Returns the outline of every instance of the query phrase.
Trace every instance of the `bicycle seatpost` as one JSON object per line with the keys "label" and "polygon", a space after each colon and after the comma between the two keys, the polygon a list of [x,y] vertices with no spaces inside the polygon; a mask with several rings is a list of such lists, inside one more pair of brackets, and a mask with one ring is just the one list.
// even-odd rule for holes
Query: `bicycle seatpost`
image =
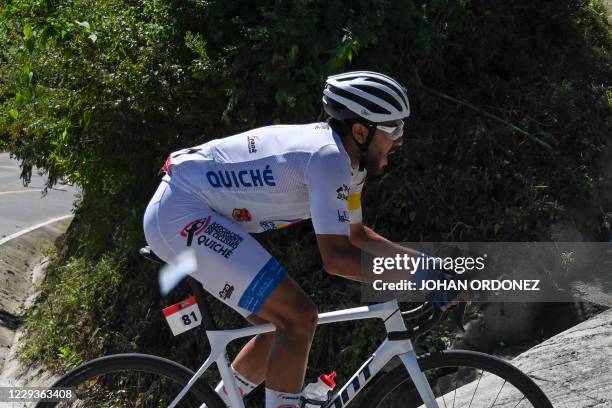
{"label": "bicycle seatpost", "polygon": [[202,315],[202,324],[205,331],[210,330],[217,330],[218,328],[212,316],[212,315],[207,298],[207,295],[200,282],[189,275],[186,279],[195,296]]}

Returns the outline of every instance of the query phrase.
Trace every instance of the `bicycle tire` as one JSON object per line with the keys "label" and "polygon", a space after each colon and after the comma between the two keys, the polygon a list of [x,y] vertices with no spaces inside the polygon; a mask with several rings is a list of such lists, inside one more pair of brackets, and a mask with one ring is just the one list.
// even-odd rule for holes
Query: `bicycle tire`
{"label": "bicycle tire", "polygon": [[[107,356],[92,360],[68,372],[54,383],[51,387],[77,387],[100,376],[124,372],[139,372],[156,375],[174,382],[181,389],[194,375],[193,371],[173,361],[157,356],[134,353],[126,353]],[[202,381],[198,381],[190,389],[186,397],[195,398],[201,403],[205,403],[210,408],[226,408],[225,404],[211,387]],[[59,402],[39,402],[35,408],[54,408]]]}
{"label": "bicycle tire", "polygon": [[[530,377],[506,361],[490,355],[472,351],[455,350],[445,351],[429,354],[419,358],[418,362],[422,372],[426,373],[431,370],[444,369],[450,369],[456,367],[463,367],[485,371],[495,375],[504,380],[503,388],[506,382],[516,388],[534,408],[553,408],[552,404],[543,392]],[[370,388],[360,406],[369,408],[378,407],[384,407],[384,401],[388,399],[391,394],[403,385],[410,387],[412,382],[404,366],[400,365],[380,377]],[[416,396],[415,407],[423,404],[414,387],[411,387],[412,397]],[[438,404],[442,407],[449,406],[444,399],[444,405]],[[397,404],[390,402],[395,408]],[[410,406],[408,402],[403,406]],[[435,396],[440,399],[440,395]]]}

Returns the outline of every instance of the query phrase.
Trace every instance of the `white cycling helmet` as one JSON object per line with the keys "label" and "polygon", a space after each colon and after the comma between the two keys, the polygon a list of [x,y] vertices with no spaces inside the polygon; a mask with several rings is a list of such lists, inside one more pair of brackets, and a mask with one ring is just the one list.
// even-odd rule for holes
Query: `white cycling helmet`
{"label": "white cycling helmet", "polygon": [[373,123],[379,123],[399,120],[408,117],[410,113],[409,101],[405,88],[392,78],[379,73],[368,71],[356,71],[331,76],[327,78],[323,98],[324,108],[327,114],[336,119],[341,120],[362,118]]}

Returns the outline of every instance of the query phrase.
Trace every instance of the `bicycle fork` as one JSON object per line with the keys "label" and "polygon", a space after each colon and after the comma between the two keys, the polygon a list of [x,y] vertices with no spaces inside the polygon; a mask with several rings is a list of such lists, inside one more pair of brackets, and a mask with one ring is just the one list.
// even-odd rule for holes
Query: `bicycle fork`
{"label": "bicycle fork", "polygon": [[427,408],[439,408],[432,390],[424,374],[420,368],[417,361],[416,355],[413,351],[398,355],[407,370],[422,400]]}
{"label": "bicycle fork", "polygon": [[[402,340],[395,340],[385,339],[379,347],[365,363],[361,367],[347,382],[341,389],[337,391],[332,398],[324,407],[327,408],[342,408],[349,404],[359,391],[363,389],[376,375],[394,356],[398,356],[406,368],[418,392],[425,404],[425,408],[439,408],[433,393],[425,376],[421,371],[410,339]],[[406,330],[405,324],[401,314],[395,313],[385,321],[387,332],[397,332]]]}

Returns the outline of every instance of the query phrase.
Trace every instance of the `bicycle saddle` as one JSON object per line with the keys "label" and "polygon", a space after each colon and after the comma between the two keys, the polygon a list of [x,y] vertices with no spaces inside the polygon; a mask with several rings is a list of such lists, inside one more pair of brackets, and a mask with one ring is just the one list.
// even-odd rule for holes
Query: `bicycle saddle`
{"label": "bicycle saddle", "polygon": [[144,246],[146,247],[142,247],[139,251],[139,254],[143,256],[145,258],[151,261],[161,264],[165,264],[165,262],[154,253],[149,246]]}

